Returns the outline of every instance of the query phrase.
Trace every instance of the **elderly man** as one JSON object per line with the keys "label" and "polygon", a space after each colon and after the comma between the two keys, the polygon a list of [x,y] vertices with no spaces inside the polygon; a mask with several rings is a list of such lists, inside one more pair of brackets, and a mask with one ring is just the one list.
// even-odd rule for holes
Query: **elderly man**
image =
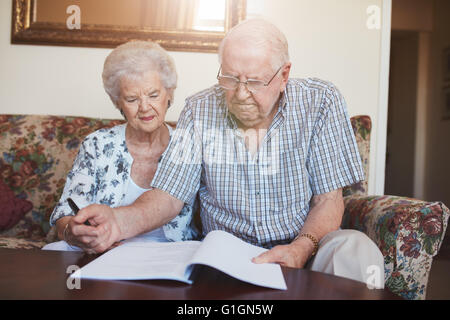
{"label": "elderly man", "polygon": [[[199,192],[203,233],[218,229],[227,231],[248,242],[271,249],[253,259],[254,263],[278,263],[284,266],[300,268],[304,267],[366,282],[374,264],[383,278],[383,257],[374,243],[361,232],[339,229],[344,209],[342,194],[342,187],[361,181],[364,177],[356,144],[343,97],[333,84],[317,79],[289,79],[290,65],[286,38],[276,27],[265,21],[257,19],[246,21],[233,28],[222,41],[219,51],[220,67],[217,77],[218,84],[187,99],[170,144],[162,159],[151,185],[153,190],[146,192],[130,206],[111,209],[107,206],[93,205],[82,209],[76,217],[80,232],[97,238],[88,245],[100,253],[117,241],[158,228],[174,218],[189,199]],[[88,219],[93,221],[96,228],[81,225]],[[383,287],[382,279],[374,285]]]}

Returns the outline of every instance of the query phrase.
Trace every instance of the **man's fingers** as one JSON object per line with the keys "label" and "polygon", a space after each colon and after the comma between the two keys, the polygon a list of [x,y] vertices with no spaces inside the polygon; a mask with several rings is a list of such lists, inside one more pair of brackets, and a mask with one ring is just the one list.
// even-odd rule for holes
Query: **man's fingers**
{"label": "man's fingers", "polygon": [[277,251],[277,250],[272,249],[267,251],[266,251],[258,256],[253,258],[252,261],[252,262],[257,264],[266,263],[280,263],[280,257]]}
{"label": "man's fingers", "polygon": [[252,262],[257,263],[276,263],[282,265],[280,266],[295,268],[303,268],[308,258],[302,255],[301,251],[296,250],[290,245],[279,245],[267,251],[252,259]]}

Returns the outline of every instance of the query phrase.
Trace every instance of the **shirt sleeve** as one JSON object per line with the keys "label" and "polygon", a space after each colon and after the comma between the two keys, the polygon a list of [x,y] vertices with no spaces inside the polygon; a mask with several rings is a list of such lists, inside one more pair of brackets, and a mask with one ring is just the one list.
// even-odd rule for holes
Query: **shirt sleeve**
{"label": "shirt sleeve", "polygon": [[74,214],[67,201],[67,197],[71,197],[78,206],[81,209],[95,202],[95,188],[96,144],[96,138],[88,136],[81,145],[72,168],[68,174],[63,192],[59,201],[55,207],[50,217],[50,225],[54,226],[57,220],[65,216],[74,215]]}
{"label": "shirt sleeve", "polygon": [[364,173],[359,152],[357,146],[355,137],[347,111],[345,100],[336,87],[330,86],[324,93],[322,100],[318,117],[314,127],[307,161],[307,168],[309,176],[309,180],[313,194],[323,194],[358,182],[364,180]]}
{"label": "shirt sleeve", "polygon": [[165,152],[162,157],[159,165],[151,184],[152,187],[162,190],[185,203],[191,203],[200,187],[200,183],[202,166],[202,154],[201,139],[199,134],[196,130],[192,108],[188,101],[179,118],[177,126],[172,135],[171,140]]}

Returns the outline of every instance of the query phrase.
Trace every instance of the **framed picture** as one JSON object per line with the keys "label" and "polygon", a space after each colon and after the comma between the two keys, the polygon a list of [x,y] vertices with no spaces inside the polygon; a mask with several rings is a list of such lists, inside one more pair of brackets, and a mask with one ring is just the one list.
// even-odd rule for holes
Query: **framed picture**
{"label": "framed picture", "polygon": [[450,82],[450,47],[447,47],[443,52],[443,71],[444,81]]}
{"label": "framed picture", "polygon": [[11,39],[12,44],[35,44],[96,47],[113,47],[133,39],[150,40],[158,43],[167,50],[182,51],[216,52],[220,42],[228,30],[246,18],[246,0],[90,0],[13,0]]}
{"label": "framed picture", "polygon": [[450,85],[447,86],[443,88],[442,107],[442,119],[445,120],[449,120],[450,118]]}

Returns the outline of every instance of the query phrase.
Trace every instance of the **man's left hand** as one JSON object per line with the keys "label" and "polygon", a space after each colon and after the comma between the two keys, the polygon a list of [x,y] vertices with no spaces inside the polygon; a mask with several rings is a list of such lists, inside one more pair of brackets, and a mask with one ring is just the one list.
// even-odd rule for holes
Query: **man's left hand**
{"label": "man's left hand", "polygon": [[307,245],[302,245],[300,238],[299,240],[287,245],[278,245],[254,258],[252,260],[253,263],[277,263],[282,266],[294,268],[303,268],[310,256],[312,252],[311,247]]}

